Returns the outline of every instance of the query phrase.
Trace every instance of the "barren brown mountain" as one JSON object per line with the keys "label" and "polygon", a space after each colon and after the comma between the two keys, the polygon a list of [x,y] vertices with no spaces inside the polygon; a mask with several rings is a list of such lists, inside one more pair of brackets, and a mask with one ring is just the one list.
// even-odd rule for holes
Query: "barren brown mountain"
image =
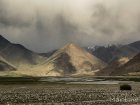
{"label": "barren brown mountain", "polygon": [[[67,76],[78,75],[93,75],[98,71],[106,66],[107,65],[96,57],[89,53],[85,50],[81,48],[74,44],[68,44],[62,48],[55,53],[45,62],[41,65],[37,67],[36,68],[36,75],[40,75],[57,76]],[[37,69],[42,72],[38,72],[37,74]]]}

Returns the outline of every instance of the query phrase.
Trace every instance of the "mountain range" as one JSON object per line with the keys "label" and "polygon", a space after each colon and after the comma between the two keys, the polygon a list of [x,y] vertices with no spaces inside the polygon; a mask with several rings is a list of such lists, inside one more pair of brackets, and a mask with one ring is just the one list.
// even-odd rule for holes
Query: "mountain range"
{"label": "mountain range", "polygon": [[132,58],[137,54],[140,52],[140,46],[139,48],[140,44],[140,41],[136,41],[136,42],[130,44],[124,45],[111,45],[106,47],[102,46],[95,46],[94,50],[90,49],[86,49],[89,51],[94,55],[98,57],[100,59],[109,64],[110,63],[114,61],[123,57],[127,57],[131,59]]}
{"label": "mountain range", "polygon": [[115,75],[136,75],[140,73],[140,53],[140,41],[136,41],[136,42],[125,45],[113,45],[105,47],[103,46],[96,46],[91,48],[87,47],[86,48],[82,48],[77,45],[72,43],[68,44],[61,48],[50,52],[44,53],[37,53],[30,50],[26,48],[22,45],[13,43],[4,38],[1,34],[0,36],[0,73],[7,71],[11,73],[14,73],[18,75],[39,76],[74,76],[95,75],[102,75],[106,76]]}

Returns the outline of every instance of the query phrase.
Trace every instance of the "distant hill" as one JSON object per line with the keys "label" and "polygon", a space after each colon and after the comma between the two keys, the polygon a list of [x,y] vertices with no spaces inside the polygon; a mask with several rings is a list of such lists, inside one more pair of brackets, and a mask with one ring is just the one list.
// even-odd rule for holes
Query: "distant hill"
{"label": "distant hill", "polygon": [[96,74],[96,75],[105,76],[113,76],[128,75],[140,75],[140,52],[139,54],[132,58],[133,59],[123,58],[117,61],[113,62],[110,64],[108,66],[97,73]]}
{"label": "distant hill", "polygon": [[27,49],[23,46],[19,44],[16,44],[12,43],[6,39],[2,36],[0,36],[0,55],[13,65],[16,66],[16,67],[22,69],[20,68],[24,69],[22,68],[28,68],[34,65],[36,65],[45,60],[46,60],[46,58],[39,55],[38,54]]}
{"label": "distant hill", "polygon": [[112,72],[111,75],[140,75],[140,53],[137,55],[132,59],[117,69]]}
{"label": "distant hill", "polygon": [[[118,71],[119,67],[120,67],[125,64],[130,60],[128,57],[122,57],[122,58],[112,61],[114,62],[109,63],[107,67],[103,68],[103,69],[96,73],[96,75],[101,76],[109,76],[113,75],[115,71],[117,72]],[[117,74],[118,74],[119,73],[117,73]]]}

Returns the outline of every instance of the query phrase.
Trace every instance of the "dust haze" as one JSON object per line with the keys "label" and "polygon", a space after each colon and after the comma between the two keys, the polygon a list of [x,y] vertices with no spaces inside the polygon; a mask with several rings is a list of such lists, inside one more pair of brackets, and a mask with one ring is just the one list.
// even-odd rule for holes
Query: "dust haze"
{"label": "dust haze", "polygon": [[0,0],[0,34],[4,35],[4,37],[13,42],[22,44],[28,48],[34,51],[39,52],[45,52],[62,47],[63,46],[68,43],[74,43],[78,44],[82,46],[101,45],[115,44],[119,43],[123,44],[135,41],[140,39],[140,1],[138,0]]}

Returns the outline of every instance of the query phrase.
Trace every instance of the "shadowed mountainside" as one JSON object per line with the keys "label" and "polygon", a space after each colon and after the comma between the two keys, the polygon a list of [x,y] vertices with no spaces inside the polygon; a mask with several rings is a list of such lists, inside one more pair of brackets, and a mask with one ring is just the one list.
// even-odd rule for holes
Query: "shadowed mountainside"
{"label": "shadowed mountainside", "polygon": [[16,67],[15,67],[11,64],[5,60],[5,59],[0,56],[0,71],[12,71],[16,70]]}
{"label": "shadowed mountainside", "polygon": [[44,61],[46,58],[39,55],[38,54],[27,49],[23,46],[19,44],[15,44],[10,42],[6,39],[4,37],[0,36],[0,55],[4,58],[9,62],[18,68],[22,69],[24,68],[28,68],[30,66],[39,64],[39,63]]}

